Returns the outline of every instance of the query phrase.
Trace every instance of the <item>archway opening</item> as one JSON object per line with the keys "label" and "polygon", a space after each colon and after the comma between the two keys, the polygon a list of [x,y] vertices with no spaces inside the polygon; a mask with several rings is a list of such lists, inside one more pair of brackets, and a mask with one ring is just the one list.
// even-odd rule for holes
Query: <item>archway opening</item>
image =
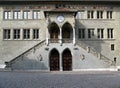
{"label": "archway opening", "polygon": [[71,71],[72,69],[72,58],[71,51],[69,49],[65,49],[62,54],[62,63],[63,71]]}
{"label": "archway opening", "polygon": [[50,71],[59,71],[60,70],[59,63],[59,52],[55,49],[53,49],[50,53]]}
{"label": "archway opening", "polygon": [[49,28],[50,38],[53,39],[58,39],[60,32],[58,25],[54,22],[52,23],[51,23]]}
{"label": "archway opening", "polygon": [[71,39],[73,36],[73,30],[71,24],[70,24],[67,22],[63,25],[62,30],[62,38],[65,39]]}

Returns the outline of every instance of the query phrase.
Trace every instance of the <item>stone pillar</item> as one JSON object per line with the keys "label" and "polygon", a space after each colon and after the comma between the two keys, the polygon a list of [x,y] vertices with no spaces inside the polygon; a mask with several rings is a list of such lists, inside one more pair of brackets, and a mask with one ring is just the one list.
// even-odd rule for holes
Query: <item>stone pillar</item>
{"label": "stone pillar", "polygon": [[76,42],[75,37],[75,28],[73,26],[73,44],[75,45]]}
{"label": "stone pillar", "polygon": [[48,28],[46,28],[46,45],[49,45],[49,38],[48,33],[49,35],[48,31]]}
{"label": "stone pillar", "polygon": [[60,26],[60,39],[59,37],[60,41],[61,46],[62,44],[62,30]]}
{"label": "stone pillar", "polygon": [[60,53],[59,59],[60,58],[59,60],[60,62],[59,61],[60,71],[63,71],[62,60],[62,54]]}

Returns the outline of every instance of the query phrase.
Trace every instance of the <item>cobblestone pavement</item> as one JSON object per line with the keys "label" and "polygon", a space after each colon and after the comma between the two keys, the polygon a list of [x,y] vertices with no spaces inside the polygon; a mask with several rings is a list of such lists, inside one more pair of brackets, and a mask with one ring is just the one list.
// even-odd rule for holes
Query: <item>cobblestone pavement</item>
{"label": "cobblestone pavement", "polygon": [[120,72],[42,72],[38,71],[26,72],[20,71],[6,72],[2,72],[1,70],[0,75],[0,88],[120,88]]}

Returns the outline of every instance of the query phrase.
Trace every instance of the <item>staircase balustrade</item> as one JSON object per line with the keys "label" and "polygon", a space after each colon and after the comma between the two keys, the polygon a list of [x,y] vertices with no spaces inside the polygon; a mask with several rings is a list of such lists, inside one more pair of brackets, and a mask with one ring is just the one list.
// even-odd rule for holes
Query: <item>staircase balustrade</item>
{"label": "staircase balustrade", "polygon": [[92,48],[86,44],[78,40],[77,42],[77,46],[78,45],[85,50],[89,52],[87,53],[90,53],[97,57],[98,58],[105,61],[106,63],[107,61],[110,65],[111,67],[112,65],[115,66],[115,62],[105,56],[98,52],[93,48]]}
{"label": "staircase balustrade", "polygon": [[12,63],[13,63],[18,60],[18,58],[24,59],[22,58],[25,56],[26,56],[32,52],[36,53],[35,52],[36,50],[41,47],[45,44],[45,40],[44,40],[39,43],[35,45],[21,54],[13,59],[9,62],[5,62],[6,66],[6,67],[10,67]]}

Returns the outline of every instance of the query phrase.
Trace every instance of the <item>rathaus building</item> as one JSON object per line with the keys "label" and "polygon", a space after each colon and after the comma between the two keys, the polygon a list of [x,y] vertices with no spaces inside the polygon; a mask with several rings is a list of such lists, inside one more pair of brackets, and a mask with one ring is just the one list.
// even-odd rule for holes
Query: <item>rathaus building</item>
{"label": "rathaus building", "polygon": [[0,0],[0,68],[15,70],[35,70],[58,71],[69,71],[90,70],[104,70],[119,69],[120,65],[120,0]]}

